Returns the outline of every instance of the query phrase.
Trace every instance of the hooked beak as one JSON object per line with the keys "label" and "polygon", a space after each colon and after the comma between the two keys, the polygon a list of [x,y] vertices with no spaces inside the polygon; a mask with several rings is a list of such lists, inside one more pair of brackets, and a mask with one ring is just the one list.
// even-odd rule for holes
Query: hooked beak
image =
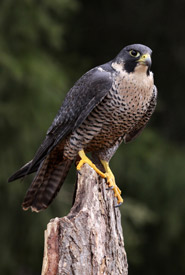
{"label": "hooked beak", "polygon": [[143,55],[140,57],[141,58],[137,60],[138,63],[142,65],[148,66],[150,68],[152,63],[150,54],[147,53]]}

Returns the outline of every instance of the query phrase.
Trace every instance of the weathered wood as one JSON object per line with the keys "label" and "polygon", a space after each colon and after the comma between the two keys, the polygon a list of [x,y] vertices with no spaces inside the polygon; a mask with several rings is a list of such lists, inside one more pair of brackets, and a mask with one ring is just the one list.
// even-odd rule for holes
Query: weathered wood
{"label": "weathered wood", "polygon": [[116,202],[112,190],[106,190],[107,186],[104,180],[100,178],[92,168],[91,169],[86,163],[81,170],[81,175],[78,175],[77,189],[75,202],[70,212],[66,217],[60,218],[56,218],[50,221],[45,232],[45,242],[43,266],[42,271],[42,275],[66,274],[85,275],[94,274],[111,274],[115,275],[120,274],[124,275],[128,274],[128,270],[127,259],[125,250],[121,224],[121,217],[119,208],[114,207]]}

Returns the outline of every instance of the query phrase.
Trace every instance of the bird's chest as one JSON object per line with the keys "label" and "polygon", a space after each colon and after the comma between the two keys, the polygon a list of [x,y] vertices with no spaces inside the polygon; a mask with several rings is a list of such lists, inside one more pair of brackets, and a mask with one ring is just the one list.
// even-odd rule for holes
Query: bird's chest
{"label": "bird's chest", "polygon": [[147,75],[143,77],[131,74],[126,76],[124,75],[119,75],[115,77],[113,86],[106,99],[105,100],[107,111],[107,121],[109,121],[111,126],[110,127],[114,131],[118,131],[127,132],[137,124],[141,119],[148,109],[153,92],[153,78]]}

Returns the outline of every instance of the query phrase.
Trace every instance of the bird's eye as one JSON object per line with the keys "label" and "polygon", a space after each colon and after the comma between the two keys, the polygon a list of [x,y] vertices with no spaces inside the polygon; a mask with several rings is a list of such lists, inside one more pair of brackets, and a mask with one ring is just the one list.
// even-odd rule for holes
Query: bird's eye
{"label": "bird's eye", "polygon": [[140,55],[140,53],[138,51],[134,50],[130,50],[129,52],[132,57],[139,57]]}

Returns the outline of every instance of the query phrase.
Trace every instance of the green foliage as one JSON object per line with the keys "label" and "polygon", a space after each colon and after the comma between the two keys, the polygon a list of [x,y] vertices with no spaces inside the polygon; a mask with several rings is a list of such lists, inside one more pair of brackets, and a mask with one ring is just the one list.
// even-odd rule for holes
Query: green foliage
{"label": "green foliage", "polygon": [[146,44],[153,49],[153,70],[155,74],[155,82],[159,90],[158,106],[151,123],[137,140],[121,147],[115,155],[111,163],[118,184],[123,191],[124,203],[121,208],[125,243],[129,261],[129,275],[140,274],[185,274],[184,256],[185,228],[184,222],[185,210],[184,140],[185,128],[183,111],[185,98],[184,87],[184,47],[185,41],[183,33],[184,17],[184,3],[177,4],[174,0],[170,2],[157,0],[152,2],[144,0],[140,1],[121,1],[47,0],[42,1],[26,0],[2,0],[0,12],[0,103],[1,155],[0,164],[1,168],[0,181],[1,198],[0,202],[1,220],[0,239],[2,254],[0,260],[0,274],[40,274],[43,250],[43,233],[49,220],[54,217],[66,215],[70,209],[75,179],[75,171],[73,167],[60,193],[52,205],[44,212],[37,214],[29,212],[23,212],[20,206],[27,188],[32,178],[8,184],[7,179],[15,170],[32,158],[46,131],[60,106],[66,92],[83,73],[92,67],[110,60],[125,45],[137,42]]}
{"label": "green foliage", "polygon": [[[161,269],[160,274],[172,274],[178,271],[178,274],[183,274],[184,267],[181,262],[181,258],[185,253],[185,249],[181,244],[184,238],[184,230],[185,230],[183,218],[185,214],[185,203],[184,199],[185,189],[184,159],[185,151],[185,147],[179,147],[163,139],[159,134],[154,132],[147,128],[137,141],[129,144],[127,146],[123,145],[113,159],[112,164],[113,168],[118,179],[118,183],[123,191],[123,195],[125,202],[121,208],[125,241],[130,265],[131,265],[131,274],[144,274],[144,266],[156,272],[151,274],[157,274],[157,269]],[[180,258],[176,258],[176,266],[166,265],[163,262],[174,261],[174,249],[180,249],[181,253]],[[119,159],[119,166],[116,165]]]}
{"label": "green foliage", "polygon": [[[64,53],[65,42],[64,37],[66,30],[67,21],[77,7],[76,2],[72,0],[68,1],[12,1],[1,1],[0,20],[0,94],[1,102],[0,100],[1,156],[0,164],[1,168],[0,184],[1,190],[1,231],[0,238],[3,254],[0,261],[1,271],[2,274],[24,274],[39,273],[41,267],[43,248],[43,232],[47,223],[54,215],[54,207],[38,215],[23,212],[20,206],[31,178],[24,181],[24,183],[18,182],[11,184],[6,183],[8,176],[31,158],[44,137],[45,133],[57,111],[69,86],[69,77],[65,71],[65,66],[60,59]],[[70,206],[71,199],[66,200],[62,195],[64,201],[60,215],[65,215]],[[68,198],[69,191],[65,190],[63,194]]]}
{"label": "green foliage", "polygon": [[[57,53],[61,56],[64,42],[64,36],[66,27],[63,21],[67,16],[76,6],[75,1],[42,1],[38,2],[29,0],[30,1],[3,1],[0,14],[1,19],[0,26],[0,57],[0,66],[1,70],[0,75],[0,94],[1,98],[0,109],[2,136],[3,141],[7,140],[7,131],[14,134],[9,136],[9,142],[1,143],[2,146],[8,146],[6,157],[11,158],[16,155],[16,159],[22,163],[22,161],[31,157],[33,153],[33,144],[38,143],[38,138],[41,138],[55,115],[57,109],[60,105],[63,97],[61,95],[68,89],[68,77],[65,72],[64,66],[58,58]],[[12,151],[9,147],[11,143],[16,150]],[[27,152],[21,150],[23,147]]]}

